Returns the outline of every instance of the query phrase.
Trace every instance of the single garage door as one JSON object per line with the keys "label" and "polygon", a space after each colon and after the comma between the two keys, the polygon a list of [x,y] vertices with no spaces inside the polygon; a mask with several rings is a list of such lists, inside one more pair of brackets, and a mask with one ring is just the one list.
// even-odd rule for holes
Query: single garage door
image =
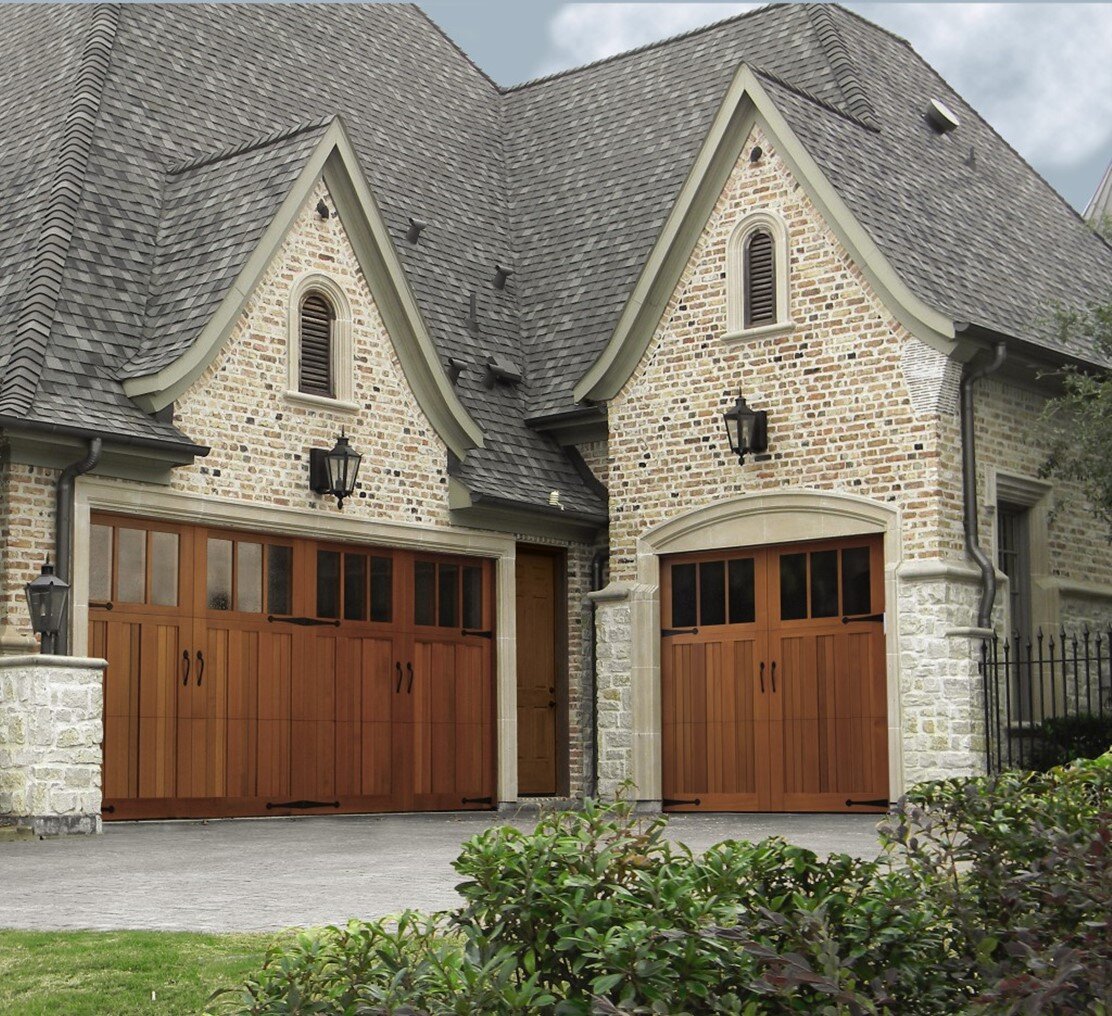
{"label": "single garage door", "polygon": [[662,697],[663,787],[666,807],[672,810],[737,811],[857,811],[884,808],[888,797],[887,727],[882,545],[880,536],[699,554],[665,559],[662,565]]}
{"label": "single garage door", "polygon": [[109,660],[105,679],[104,806],[106,819],[490,808],[493,794],[493,570],[491,561],[210,529],[107,516],[93,516],[90,570],[90,653]]}

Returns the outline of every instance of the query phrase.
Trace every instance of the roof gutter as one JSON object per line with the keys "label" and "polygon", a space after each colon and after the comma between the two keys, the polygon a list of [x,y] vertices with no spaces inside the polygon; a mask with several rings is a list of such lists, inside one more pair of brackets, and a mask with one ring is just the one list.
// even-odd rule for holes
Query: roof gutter
{"label": "roof gutter", "polygon": [[995,567],[980,545],[976,474],[976,453],[973,387],[975,382],[999,370],[1007,357],[1007,347],[1004,341],[997,341],[993,360],[986,365],[973,369],[966,368],[960,384],[961,400],[962,467],[965,549],[981,572],[981,594],[977,617],[977,627],[987,633],[991,632],[991,617],[997,589]]}
{"label": "roof gutter", "polygon": [[207,456],[211,449],[207,446],[197,445],[184,440],[179,442],[160,438],[110,434],[74,425],[44,422],[6,414],[0,414],[0,428],[9,428],[37,433],[54,434],[82,439],[87,441],[97,439],[116,445],[166,451],[192,458]]}

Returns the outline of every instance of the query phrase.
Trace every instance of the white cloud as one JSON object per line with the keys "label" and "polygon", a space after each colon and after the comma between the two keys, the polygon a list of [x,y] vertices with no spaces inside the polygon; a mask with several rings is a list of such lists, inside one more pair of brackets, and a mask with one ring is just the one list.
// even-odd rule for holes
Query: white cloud
{"label": "white cloud", "polygon": [[860,3],[852,5],[863,15],[899,33],[1024,156],[1043,165],[1068,165],[1108,148],[1112,141],[1112,4],[878,4]]}
{"label": "white cloud", "polygon": [[[960,4],[855,3],[854,7],[864,16],[903,35],[1013,146],[1037,165],[1064,167],[1112,146],[1112,4]],[[537,71],[540,75],[600,59],[759,6],[751,3],[569,3],[557,11],[549,25],[549,47]]]}
{"label": "white cloud", "polygon": [[549,51],[542,60],[537,73],[541,75],[587,63],[704,25],[756,7],[758,3],[697,3],[570,3],[559,9],[549,24]]}

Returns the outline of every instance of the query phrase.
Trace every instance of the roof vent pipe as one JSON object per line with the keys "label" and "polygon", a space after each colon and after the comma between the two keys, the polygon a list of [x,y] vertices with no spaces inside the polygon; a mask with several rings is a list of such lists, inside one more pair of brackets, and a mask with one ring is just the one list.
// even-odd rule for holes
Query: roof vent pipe
{"label": "roof vent pipe", "polygon": [[417,244],[421,234],[427,227],[429,223],[409,217],[409,223],[406,238],[409,243],[413,244]]}
{"label": "roof vent pipe", "polygon": [[926,118],[937,133],[944,134],[954,130],[961,124],[955,113],[939,100],[932,98],[926,111]]}
{"label": "roof vent pipe", "polygon": [[495,270],[495,275],[493,283],[495,289],[500,290],[504,289],[507,281],[513,274],[512,269],[500,265],[496,265]]}
{"label": "roof vent pipe", "polygon": [[[76,478],[90,471],[99,463],[102,450],[102,438],[94,437],[89,440],[87,454],[81,459],[65,467],[57,480],[55,521],[56,531],[56,574],[63,580],[72,584],[72,550],[74,487]],[[71,597],[66,604],[61,627],[56,638],[55,651],[57,655],[68,655],[70,644]]]}
{"label": "roof vent pipe", "polygon": [[467,323],[469,333],[474,336],[479,334],[479,326],[477,312],[477,294],[472,290],[469,300],[469,309]]}
{"label": "roof vent pipe", "polygon": [[1005,342],[996,343],[994,358],[988,365],[965,371],[960,384],[961,400],[962,463],[964,529],[966,552],[978,566],[981,574],[981,595],[977,617],[977,627],[988,632],[991,628],[993,606],[997,589],[995,567],[980,545],[976,473],[976,454],[973,386],[976,381],[997,371],[1004,362],[1007,352]]}

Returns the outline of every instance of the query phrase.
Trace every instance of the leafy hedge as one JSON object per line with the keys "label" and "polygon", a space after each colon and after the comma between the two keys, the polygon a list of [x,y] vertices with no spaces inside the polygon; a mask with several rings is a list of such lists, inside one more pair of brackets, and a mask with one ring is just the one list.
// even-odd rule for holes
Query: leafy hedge
{"label": "leafy hedge", "polygon": [[408,911],[394,922],[357,923],[301,936],[294,947],[270,953],[262,970],[245,985],[213,999],[218,1012],[249,1014],[494,1014],[789,1013],[1112,1013],[1112,860],[1109,805],[1112,753],[1099,759],[1044,773],[937,782],[917,787],[880,826],[886,857],[872,862],[837,854],[825,859],[775,838],[755,844],[726,841],[697,856],[662,839],[664,820],[636,821],[627,803],[545,815],[531,834],[509,827],[493,828],[469,840],[457,862],[464,904],[456,911],[428,917]]}

